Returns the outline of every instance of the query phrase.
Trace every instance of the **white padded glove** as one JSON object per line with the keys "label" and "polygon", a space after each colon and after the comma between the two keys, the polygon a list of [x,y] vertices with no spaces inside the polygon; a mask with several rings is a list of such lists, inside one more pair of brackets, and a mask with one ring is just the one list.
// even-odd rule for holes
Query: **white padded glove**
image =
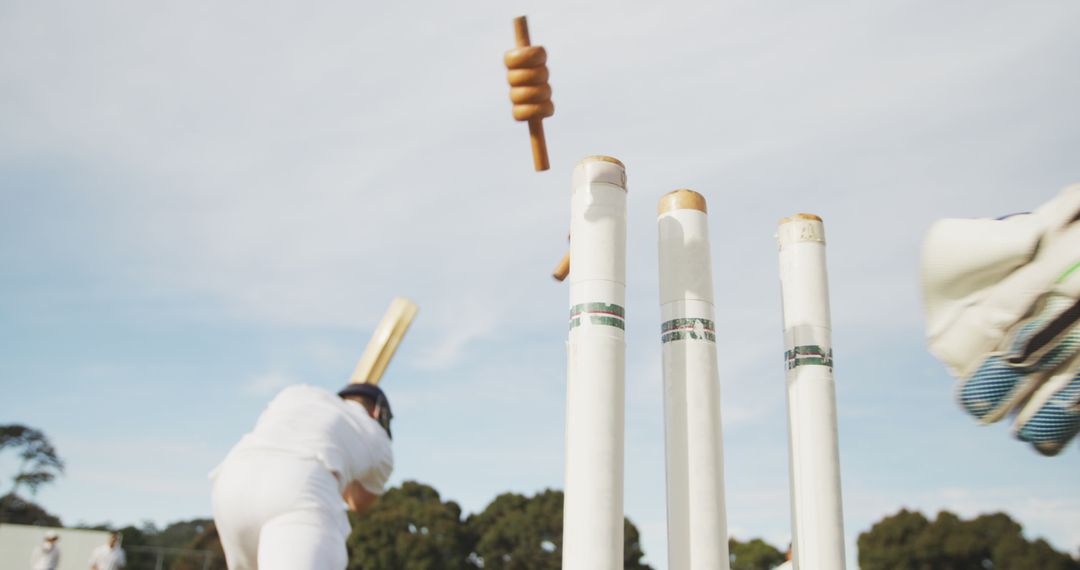
{"label": "white padded glove", "polygon": [[930,349],[960,381],[958,392],[961,405],[982,423],[994,423],[1012,412],[1017,415],[1013,433],[1045,454],[1054,455],[1080,431],[1080,207],[1080,185],[1074,185],[1034,212],[1000,219],[947,219],[936,222],[927,233],[922,256],[923,289]]}

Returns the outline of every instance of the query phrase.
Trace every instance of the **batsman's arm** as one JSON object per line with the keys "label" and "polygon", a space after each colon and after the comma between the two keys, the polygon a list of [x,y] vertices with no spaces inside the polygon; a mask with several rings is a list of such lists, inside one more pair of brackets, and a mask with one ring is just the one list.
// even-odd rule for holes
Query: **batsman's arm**
{"label": "batsman's arm", "polygon": [[350,510],[359,514],[364,512],[374,504],[379,496],[364,488],[362,484],[357,480],[353,480],[346,486],[343,497]]}

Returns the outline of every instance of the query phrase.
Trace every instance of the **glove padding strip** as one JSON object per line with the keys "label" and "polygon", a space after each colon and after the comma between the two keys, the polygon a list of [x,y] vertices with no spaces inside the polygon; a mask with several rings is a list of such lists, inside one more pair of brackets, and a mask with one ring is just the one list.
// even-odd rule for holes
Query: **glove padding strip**
{"label": "glove padding strip", "polygon": [[1011,339],[1006,350],[993,353],[984,360],[970,379],[960,386],[959,401],[966,411],[983,423],[992,423],[998,421],[1042,384],[1045,379],[1080,350],[1080,328],[1071,325],[1056,333],[1048,336],[1059,341],[1053,344],[1044,344],[1038,354],[1026,360],[1027,365],[1017,365],[1014,356],[1033,344],[1032,339],[1048,328],[1047,324],[1059,324],[1060,317],[1078,306],[1070,298],[1054,295],[1042,302],[1036,316],[1020,323],[1015,332],[1008,335]]}
{"label": "glove padding strip", "polygon": [[1019,439],[1033,444],[1040,453],[1051,456],[1057,454],[1080,430],[1080,374],[1076,370],[1076,366],[1072,366],[1069,371],[1055,376],[1036,392],[1018,416],[1015,426],[1015,436]]}
{"label": "glove padding strip", "polygon": [[1008,359],[1009,364],[1022,368],[1030,367],[1043,358],[1043,353],[1050,352],[1068,355],[1071,348],[1076,348],[1076,346],[1068,346],[1070,331],[1080,320],[1080,299],[1073,305],[1054,318],[1046,327],[1034,334],[1022,349],[1019,354]]}

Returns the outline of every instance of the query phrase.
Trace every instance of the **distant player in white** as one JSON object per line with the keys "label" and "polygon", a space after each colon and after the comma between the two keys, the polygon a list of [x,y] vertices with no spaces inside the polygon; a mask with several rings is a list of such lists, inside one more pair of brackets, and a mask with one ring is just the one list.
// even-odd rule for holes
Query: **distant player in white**
{"label": "distant player in white", "polygon": [[33,550],[31,561],[31,570],[56,570],[59,564],[60,550],[56,543],[59,539],[58,533],[52,531],[46,531],[43,542]]}
{"label": "distant player in white", "polygon": [[793,558],[792,545],[789,545],[785,554],[785,561],[775,568],[774,570],[793,570],[794,566],[793,562]]}
{"label": "distant player in white", "polygon": [[376,385],[352,383],[336,395],[321,388],[302,385],[288,387],[278,394],[259,418],[252,432],[244,436],[213,474],[212,511],[230,570],[344,570],[347,565],[346,538],[351,530],[345,509],[360,513],[368,509],[382,493],[393,467],[390,427],[391,411],[386,397]]}
{"label": "distant player in white", "polygon": [[91,555],[89,562],[91,570],[118,570],[126,565],[126,559],[124,551],[119,545],[119,537],[118,533],[111,533],[107,539],[107,543],[96,548]]}

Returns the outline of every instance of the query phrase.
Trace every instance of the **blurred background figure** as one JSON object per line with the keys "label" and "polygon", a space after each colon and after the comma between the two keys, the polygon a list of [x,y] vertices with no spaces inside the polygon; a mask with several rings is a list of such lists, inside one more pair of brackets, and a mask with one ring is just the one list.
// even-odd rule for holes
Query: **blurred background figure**
{"label": "blurred background figure", "polygon": [[44,535],[43,542],[33,550],[31,561],[31,570],[56,570],[59,564],[60,552],[58,545],[59,536],[53,531],[47,531]]}
{"label": "blurred background figure", "polygon": [[119,533],[114,532],[109,535],[106,543],[95,549],[90,558],[90,570],[118,570],[126,565],[126,557],[124,552],[119,543]]}
{"label": "blurred background figure", "polygon": [[785,553],[785,562],[777,566],[775,570],[791,570],[794,568],[793,563],[792,545],[790,543]]}

